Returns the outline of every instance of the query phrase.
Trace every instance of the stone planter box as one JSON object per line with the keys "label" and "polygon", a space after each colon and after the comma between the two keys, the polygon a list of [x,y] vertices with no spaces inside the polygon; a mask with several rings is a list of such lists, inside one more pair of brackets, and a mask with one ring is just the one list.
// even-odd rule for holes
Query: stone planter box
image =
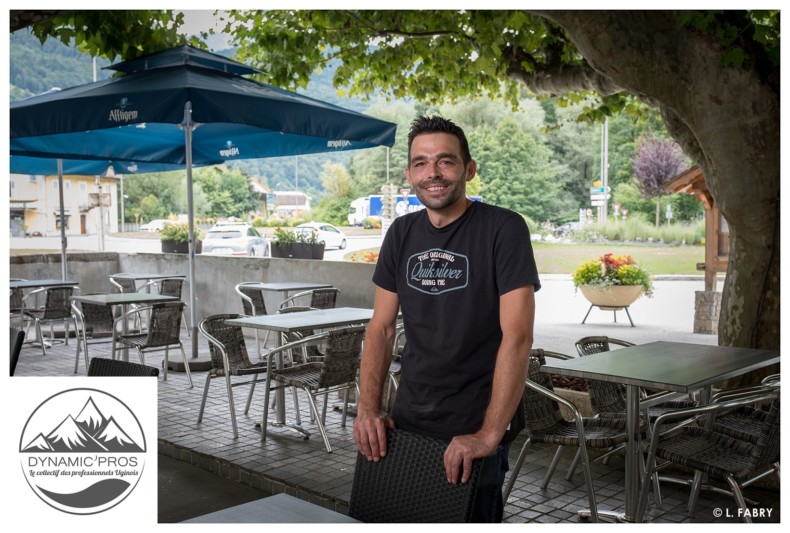
{"label": "stone planter box", "polygon": [[325,243],[315,244],[295,243],[284,245],[278,245],[272,242],[271,251],[272,257],[279,258],[313,259],[322,260],[324,255]]}
{"label": "stone planter box", "polygon": [[[182,242],[184,243],[168,240],[161,240],[162,250],[163,253],[174,253],[189,254],[189,244],[186,242]],[[202,251],[202,240],[197,240],[196,243],[195,250],[196,254],[200,254]]]}
{"label": "stone planter box", "polygon": [[579,289],[584,297],[593,305],[613,309],[621,309],[631,305],[642,295],[643,289],[642,285],[626,286],[621,285],[602,288],[589,286],[580,286]]}

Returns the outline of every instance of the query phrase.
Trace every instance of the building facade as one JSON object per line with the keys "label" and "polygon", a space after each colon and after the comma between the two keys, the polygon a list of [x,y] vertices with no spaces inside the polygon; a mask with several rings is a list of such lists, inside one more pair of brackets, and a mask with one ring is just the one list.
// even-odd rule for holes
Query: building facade
{"label": "building facade", "polygon": [[[63,175],[63,199],[66,235],[83,235],[100,234],[103,222],[105,234],[118,231],[118,176],[95,176]],[[38,175],[10,174],[10,236],[60,236],[60,198],[58,177],[54,175]],[[101,186],[102,206],[99,202],[99,186]]]}

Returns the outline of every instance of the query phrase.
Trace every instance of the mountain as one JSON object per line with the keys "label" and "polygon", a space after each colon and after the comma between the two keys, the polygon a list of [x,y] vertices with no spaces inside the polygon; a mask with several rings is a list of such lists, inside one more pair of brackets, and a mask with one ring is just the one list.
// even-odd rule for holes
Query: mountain
{"label": "mountain", "polygon": [[132,452],[141,451],[137,445],[118,425],[111,416],[100,431],[96,433],[96,440],[112,452]]}
{"label": "mountain", "polygon": [[74,419],[70,414],[46,437],[54,452],[105,452],[108,450],[99,443],[90,435],[86,433]]}
{"label": "mountain", "polygon": [[40,434],[21,450],[25,452],[96,453],[118,452],[135,453],[144,451],[121,427],[112,417],[105,419],[90,396],[75,419],[70,413],[51,431],[46,436]]}

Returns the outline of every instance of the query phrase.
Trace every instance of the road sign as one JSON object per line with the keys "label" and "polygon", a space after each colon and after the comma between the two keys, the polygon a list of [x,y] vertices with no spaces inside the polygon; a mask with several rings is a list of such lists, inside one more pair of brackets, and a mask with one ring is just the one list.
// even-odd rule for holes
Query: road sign
{"label": "road sign", "polygon": [[590,194],[604,194],[610,192],[610,187],[606,186],[608,187],[591,187],[590,190]]}
{"label": "road sign", "polygon": [[591,194],[590,197],[591,200],[607,200],[611,198],[611,194]]}
{"label": "road sign", "polygon": [[593,207],[603,206],[605,205],[605,201],[603,200],[594,200],[590,202]]}

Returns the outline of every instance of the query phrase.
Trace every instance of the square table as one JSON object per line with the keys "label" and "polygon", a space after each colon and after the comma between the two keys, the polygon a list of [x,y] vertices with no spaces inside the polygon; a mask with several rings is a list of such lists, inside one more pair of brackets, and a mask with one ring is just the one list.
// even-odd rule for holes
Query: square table
{"label": "square table", "polygon": [[[225,322],[233,326],[247,327],[283,333],[293,333],[307,330],[326,329],[346,326],[354,324],[367,324],[373,316],[373,309],[341,307],[337,308],[307,311],[293,313],[269,315],[262,315],[254,317],[231,319]],[[286,423],[284,407],[284,389],[277,389],[276,394],[277,420],[271,424],[278,427],[288,427],[307,437],[311,434],[300,426]],[[280,335],[276,335],[276,347],[280,346]]]}
{"label": "square table", "polygon": [[29,280],[13,280],[9,282],[9,287],[12,289],[19,289],[42,288],[46,287],[69,286],[75,287],[79,285],[79,282],[71,280],[51,279],[42,279],[38,280],[33,279]]}
{"label": "square table", "polygon": [[[178,301],[179,299],[175,297],[156,294],[135,292],[133,293],[121,293],[99,294],[72,296],[72,301],[97,305],[103,305],[111,307],[118,305],[123,306],[123,312],[125,313],[129,304],[150,304],[173,301]],[[128,334],[128,323],[124,319],[123,326],[123,334]],[[123,360],[128,361],[128,348],[123,348]]]}
{"label": "square table", "polygon": [[184,521],[188,523],[359,523],[356,519],[284,493],[280,493],[275,495],[221,510]]}
{"label": "square table", "polygon": [[636,515],[640,479],[639,391],[641,387],[690,394],[701,390],[701,404],[709,403],[712,385],[766,366],[779,362],[779,352],[772,350],[716,346],[664,341],[659,341],[566,360],[552,360],[541,367],[542,372],[625,384],[627,397],[626,430],[628,437],[625,460],[625,513],[618,513],[597,511],[601,517],[631,522]]}

